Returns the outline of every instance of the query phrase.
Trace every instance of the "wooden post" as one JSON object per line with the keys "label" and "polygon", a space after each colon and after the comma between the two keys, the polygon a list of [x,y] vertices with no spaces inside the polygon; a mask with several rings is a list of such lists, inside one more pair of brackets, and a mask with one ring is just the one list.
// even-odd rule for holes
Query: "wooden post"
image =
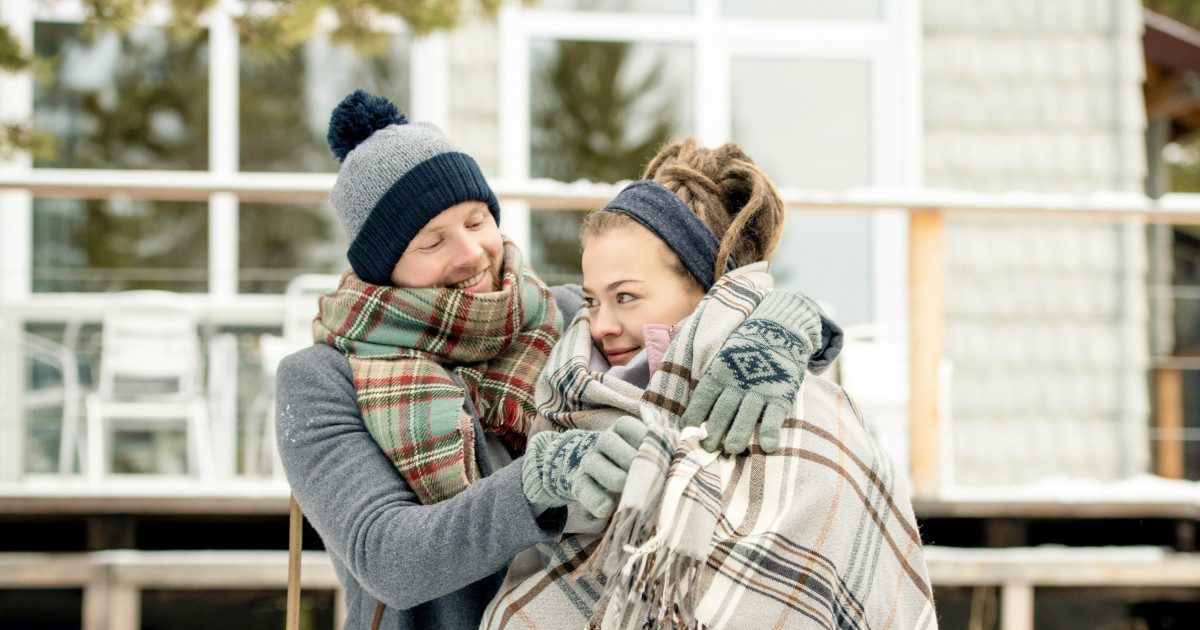
{"label": "wooden post", "polygon": [[347,616],[347,612],[345,592],[343,588],[339,587],[334,590],[334,628],[344,628],[345,622]]}
{"label": "wooden post", "polygon": [[1001,591],[1001,630],[1034,630],[1034,590],[1032,584],[1021,582],[1006,582]]}
{"label": "wooden post", "polygon": [[933,211],[915,211],[910,214],[909,289],[909,358],[910,400],[909,409],[910,463],[915,498],[928,499],[936,496],[940,478],[939,410],[938,401],[939,365],[944,353],[945,321],[945,263],[943,214]]}
{"label": "wooden post", "polygon": [[288,573],[288,586],[286,602],[286,617],[285,622],[286,630],[299,630],[301,556],[303,529],[303,516],[293,494],[289,501],[289,550]]}
{"label": "wooden post", "polygon": [[107,571],[103,576],[88,582],[83,589],[82,616],[81,630],[106,630],[109,620],[109,596],[110,586]]}
{"label": "wooden post", "polygon": [[108,621],[107,630],[138,630],[141,626],[141,591],[135,586],[113,582],[109,590]]}
{"label": "wooden post", "polygon": [[1157,469],[1160,476],[1170,479],[1184,479],[1184,459],[1182,433],[1184,427],[1183,408],[1183,371],[1176,367],[1163,366],[1156,369],[1154,383],[1157,433],[1156,440]]}

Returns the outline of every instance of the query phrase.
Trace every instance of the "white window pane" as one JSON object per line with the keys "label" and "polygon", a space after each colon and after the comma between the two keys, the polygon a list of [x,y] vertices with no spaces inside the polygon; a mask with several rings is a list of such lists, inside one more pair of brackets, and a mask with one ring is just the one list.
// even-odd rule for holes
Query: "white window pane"
{"label": "white window pane", "polygon": [[33,205],[33,241],[32,288],[34,292],[106,292],[145,289],[203,293],[208,287],[208,210],[205,202],[149,201],[125,199],[91,200],[57,199],[35,199]]}
{"label": "white window pane", "polygon": [[773,165],[767,171],[779,185],[827,190],[867,185],[871,182],[871,100],[870,65],[866,61],[743,58],[733,60],[732,67],[733,134],[736,140],[746,146],[755,160]]}
{"label": "white window pane", "polygon": [[208,164],[208,105],[207,30],[182,40],[169,37],[164,28],[140,26],[120,35],[105,31],[93,39],[83,36],[77,23],[38,22],[34,24],[35,53],[47,61],[46,80],[34,82],[34,124],[38,131],[52,134],[56,141],[56,156],[35,161],[36,167],[205,170]]}
{"label": "white window pane", "polygon": [[[871,102],[870,65],[864,61],[747,59],[734,59],[732,66],[733,139],[741,144],[778,186],[828,190],[871,184]],[[872,269],[870,216],[854,214],[794,213],[788,215],[784,238],[773,260],[773,270],[780,286],[798,290],[831,306],[842,325],[871,322]]]}
{"label": "white window pane", "polygon": [[605,182],[638,178],[640,168],[672,134],[690,133],[692,127],[692,51],[691,46],[602,42],[537,40],[531,45],[531,176],[571,181],[582,178]]}
{"label": "white window pane", "polygon": [[693,4],[691,0],[540,0],[532,8],[539,9],[566,11],[594,11],[667,14],[684,14],[693,12]]}
{"label": "white window pane", "polygon": [[[555,40],[537,40],[531,44],[531,176],[570,182],[580,179],[607,182],[640,178],[641,170],[671,136],[693,133],[693,53],[691,46]],[[537,212],[532,215],[532,266],[550,283],[579,280],[578,224],[583,214],[568,212]]]}
{"label": "white window pane", "polygon": [[244,171],[336,172],[338,165],[327,148],[326,135],[331,112],[346,95],[359,88],[389,98],[408,114],[411,106],[410,66],[411,42],[407,35],[397,34],[390,37],[388,50],[380,57],[363,56],[348,45],[333,44],[325,35],[315,36],[298,49],[275,57],[263,57],[246,48],[242,49],[240,63],[240,168]]}
{"label": "white window pane", "polygon": [[862,20],[877,21],[882,18],[882,0],[722,0],[721,11],[723,15],[735,17],[778,18],[824,20]]}
{"label": "white window pane", "polygon": [[297,275],[315,273],[330,274],[343,272],[349,265],[346,258],[347,246],[344,233],[334,219],[334,212],[328,204],[290,204],[242,202],[239,206],[239,293],[284,293],[287,283]]}

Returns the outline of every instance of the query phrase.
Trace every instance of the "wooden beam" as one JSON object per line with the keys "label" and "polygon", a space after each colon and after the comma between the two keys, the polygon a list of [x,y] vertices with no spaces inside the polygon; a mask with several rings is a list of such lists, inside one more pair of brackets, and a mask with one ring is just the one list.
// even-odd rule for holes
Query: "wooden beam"
{"label": "wooden beam", "polygon": [[1157,471],[1160,476],[1170,479],[1184,479],[1184,459],[1182,435],[1184,426],[1183,393],[1183,371],[1177,368],[1161,367],[1155,370],[1154,386],[1155,394],[1155,417],[1157,429],[1156,441]]}
{"label": "wooden beam", "polygon": [[[285,589],[287,584],[288,554],[282,551],[161,551],[116,550],[84,553],[0,553],[0,589],[44,588],[75,588],[110,582],[138,588],[215,590],[268,589]],[[340,588],[328,552],[307,551],[302,553],[305,567],[302,583],[304,588],[326,590]]]}
{"label": "wooden beam", "polygon": [[1049,499],[1043,496],[1020,498],[985,500],[944,497],[933,500],[917,500],[912,503],[917,518],[1036,519],[1173,519],[1200,520],[1200,505],[1182,494],[1176,498],[1153,501],[1145,498],[1131,496],[1130,492],[1124,492],[1119,495],[1103,499],[1082,498],[1071,501],[1059,499]]}
{"label": "wooden beam", "polygon": [[33,588],[42,588],[46,589],[80,587],[99,580],[105,576],[104,568],[92,563],[93,554],[83,553],[2,553],[0,557],[0,589]]}
{"label": "wooden beam", "polygon": [[945,296],[944,218],[940,212],[915,211],[910,214],[909,291],[909,364],[910,393],[909,412],[910,438],[910,465],[915,497],[928,498],[936,496],[940,480],[939,408],[938,403],[939,366],[944,354]]}
{"label": "wooden beam", "polygon": [[940,586],[1003,586],[1010,583],[1024,583],[1036,586],[1074,587],[1200,587],[1200,554],[1165,551],[1158,547],[1116,547],[1074,548],[1046,547],[991,549],[927,546],[925,550],[930,579],[933,584]]}

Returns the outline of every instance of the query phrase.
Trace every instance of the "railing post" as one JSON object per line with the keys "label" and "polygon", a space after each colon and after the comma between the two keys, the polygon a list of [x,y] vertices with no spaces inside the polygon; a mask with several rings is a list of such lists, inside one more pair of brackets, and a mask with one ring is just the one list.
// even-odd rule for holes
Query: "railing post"
{"label": "railing post", "polygon": [[1032,584],[1021,582],[1006,582],[1001,589],[1001,630],[1034,630],[1034,589]]}
{"label": "railing post", "polygon": [[909,327],[909,365],[910,398],[909,403],[910,469],[915,497],[926,499],[935,497],[940,481],[940,462],[938,390],[939,368],[944,352],[945,324],[945,262],[943,213],[936,211],[914,211],[910,214]]}
{"label": "railing post", "polygon": [[1183,371],[1176,366],[1164,365],[1154,370],[1154,404],[1157,429],[1155,435],[1157,472],[1160,476],[1170,479],[1184,479],[1184,458],[1182,434],[1184,428],[1183,391]]}

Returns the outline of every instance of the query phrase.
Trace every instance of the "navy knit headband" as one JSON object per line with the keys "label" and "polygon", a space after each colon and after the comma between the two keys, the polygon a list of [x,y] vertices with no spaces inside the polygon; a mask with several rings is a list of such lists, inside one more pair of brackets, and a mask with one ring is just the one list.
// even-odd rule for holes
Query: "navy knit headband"
{"label": "navy knit headband", "polygon": [[[713,233],[686,203],[664,186],[649,180],[638,180],[625,187],[603,210],[627,214],[654,233],[669,246],[706,291],[713,285],[717,256],[720,244]],[[725,272],[737,268],[734,259],[730,255]]]}

